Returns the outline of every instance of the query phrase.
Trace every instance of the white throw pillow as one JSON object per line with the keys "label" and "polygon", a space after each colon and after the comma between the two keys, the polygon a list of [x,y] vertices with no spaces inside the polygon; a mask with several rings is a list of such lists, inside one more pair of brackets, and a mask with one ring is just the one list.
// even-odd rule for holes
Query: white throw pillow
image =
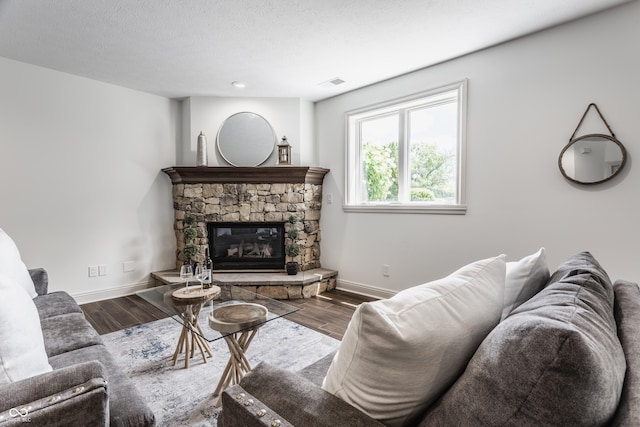
{"label": "white throw pillow", "polygon": [[536,294],[542,289],[549,280],[550,274],[546,259],[546,253],[545,248],[541,248],[535,253],[527,256],[516,262],[507,262],[506,267],[506,274],[504,304],[501,320],[505,320],[509,313]]}
{"label": "white throw pillow", "polygon": [[14,382],[52,370],[46,354],[39,316],[33,300],[10,277],[0,276],[0,385]]}
{"label": "white throw pillow", "polygon": [[22,260],[18,249],[14,242],[9,235],[0,228],[0,275],[10,278],[27,292],[32,299],[37,295],[34,285],[28,270]]}
{"label": "white throw pillow", "polygon": [[490,331],[498,324],[502,310],[505,275],[505,254],[470,264],[442,279],[401,291],[390,299],[361,304],[355,312],[345,334],[338,352],[334,358],[323,383],[323,388],[374,418],[390,426],[398,426],[410,421],[428,407],[460,376],[479,345]]}

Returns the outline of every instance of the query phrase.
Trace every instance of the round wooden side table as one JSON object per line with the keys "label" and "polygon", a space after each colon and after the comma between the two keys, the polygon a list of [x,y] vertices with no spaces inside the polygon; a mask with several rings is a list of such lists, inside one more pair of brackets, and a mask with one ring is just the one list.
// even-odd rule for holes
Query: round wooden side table
{"label": "round wooden side table", "polygon": [[[252,369],[246,356],[246,352],[257,331],[267,319],[268,309],[262,305],[251,303],[233,303],[215,308],[209,316],[209,327],[222,333],[230,351],[230,357],[219,382],[214,392],[214,397],[218,395],[231,384],[238,384],[244,375]],[[222,399],[218,398],[216,406],[220,405]]]}
{"label": "round wooden side table", "polygon": [[194,357],[196,345],[197,346],[205,364],[207,357],[212,357],[212,351],[207,341],[203,338],[204,334],[198,321],[199,314],[204,304],[218,296],[222,290],[217,286],[212,286],[207,289],[192,286],[188,288],[183,288],[176,290],[171,294],[171,298],[181,317],[183,326],[173,358],[174,365],[175,367],[179,355],[184,351],[185,355],[185,368],[189,368],[189,360]]}

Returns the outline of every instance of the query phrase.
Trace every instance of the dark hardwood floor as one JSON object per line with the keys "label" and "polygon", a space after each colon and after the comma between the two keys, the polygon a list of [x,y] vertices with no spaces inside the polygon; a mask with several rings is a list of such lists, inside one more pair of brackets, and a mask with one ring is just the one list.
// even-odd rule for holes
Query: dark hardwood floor
{"label": "dark hardwood floor", "polygon": [[127,296],[94,302],[81,305],[86,318],[100,335],[168,317],[166,314],[141,298],[135,295]]}
{"label": "dark hardwood floor", "polygon": [[372,301],[376,299],[343,291],[334,290],[323,293],[315,297],[306,299],[288,300],[287,303],[301,307],[299,311],[287,316],[288,319],[307,327],[335,338],[341,340],[349,322],[357,306],[363,302]]}
{"label": "dark hardwood floor", "polygon": [[[371,298],[343,291],[333,290],[308,299],[288,300],[283,302],[300,307],[299,311],[287,316],[286,318],[309,328],[325,334],[337,339],[341,339],[356,307],[362,302],[375,300]],[[167,317],[163,312],[135,295],[100,301],[81,305],[87,319],[101,335]]]}

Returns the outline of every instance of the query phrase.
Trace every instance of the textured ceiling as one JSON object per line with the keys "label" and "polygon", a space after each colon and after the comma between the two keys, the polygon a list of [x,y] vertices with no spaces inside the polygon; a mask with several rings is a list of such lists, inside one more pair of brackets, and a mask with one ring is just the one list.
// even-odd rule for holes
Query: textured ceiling
{"label": "textured ceiling", "polygon": [[[168,97],[216,96],[298,97],[315,101],[418,69],[621,4],[628,0],[260,0],[0,0],[0,56]],[[344,84],[327,88],[319,84],[336,77],[346,80]],[[230,86],[235,79],[246,82],[247,88],[240,90]]]}

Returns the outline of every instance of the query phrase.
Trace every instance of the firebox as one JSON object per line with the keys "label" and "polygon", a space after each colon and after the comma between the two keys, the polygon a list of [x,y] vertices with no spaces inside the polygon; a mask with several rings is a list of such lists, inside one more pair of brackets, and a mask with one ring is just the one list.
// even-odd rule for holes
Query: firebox
{"label": "firebox", "polygon": [[237,270],[248,271],[283,270],[285,262],[284,244],[285,238],[284,222],[209,222],[207,226],[210,255],[213,261],[213,269],[230,271]]}

